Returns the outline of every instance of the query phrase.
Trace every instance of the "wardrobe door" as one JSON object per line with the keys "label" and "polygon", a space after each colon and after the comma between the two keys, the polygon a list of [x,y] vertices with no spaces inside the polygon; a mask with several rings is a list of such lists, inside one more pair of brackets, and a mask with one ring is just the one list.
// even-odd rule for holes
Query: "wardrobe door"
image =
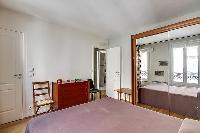
{"label": "wardrobe door", "polygon": [[187,27],[180,29],[174,30],[169,32],[169,40],[170,64],[171,67],[169,71],[170,78],[169,81],[169,88],[170,114],[181,118],[190,117],[188,118],[198,119],[199,115],[199,82],[200,84],[199,78],[200,62],[199,58],[200,52],[199,41],[200,37],[197,29],[200,29],[200,25],[196,25],[194,26]]}
{"label": "wardrobe door", "polygon": [[168,37],[168,33],[163,33],[156,35],[147,37],[137,40],[137,73],[138,89],[137,87],[138,93],[138,102],[139,106],[141,106],[155,110],[167,114],[169,114],[169,107],[168,90],[169,71],[169,67],[168,62],[169,64]]}

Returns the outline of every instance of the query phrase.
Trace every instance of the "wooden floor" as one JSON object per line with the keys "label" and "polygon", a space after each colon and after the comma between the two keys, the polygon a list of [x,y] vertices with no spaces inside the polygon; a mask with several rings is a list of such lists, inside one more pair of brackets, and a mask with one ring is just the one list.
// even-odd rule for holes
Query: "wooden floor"
{"label": "wooden floor", "polygon": [[[189,116],[185,116],[175,113],[171,112],[168,110],[158,108],[146,105],[142,104],[138,104],[136,105],[150,110],[158,112],[164,114],[175,117],[182,119],[187,118],[191,118]],[[191,119],[193,119],[192,117]]]}
{"label": "wooden floor", "polygon": [[25,133],[25,129],[28,121],[30,119],[24,119],[26,120],[21,120],[14,122],[4,125],[1,125],[0,128],[0,133]]}

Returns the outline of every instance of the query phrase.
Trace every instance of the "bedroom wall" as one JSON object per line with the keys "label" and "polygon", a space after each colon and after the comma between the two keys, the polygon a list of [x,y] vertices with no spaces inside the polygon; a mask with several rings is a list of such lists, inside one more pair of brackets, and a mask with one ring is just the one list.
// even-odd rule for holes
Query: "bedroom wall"
{"label": "bedroom wall", "polygon": [[[32,81],[42,81],[46,80],[53,81],[57,80],[59,78],[65,79],[70,79],[79,78],[86,79],[91,78],[92,72],[92,50],[93,46],[107,46],[107,42],[104,38],[80,31],[72,28],[60,26],[52,23],[48,23],[46,20],[32,17],[21,13],[2,8],[0,8],[0,27],[11,29],[16,29],[20,31],[24,32],[25,53],[25,57],[24,80],[24,92],[25,96],[24,105],[24,115],[28,116],[32,114],[32,110],[28,109],[30,105],[32,108]],[[33,68],[35,69],[35,77],[30,77],[31,73],[28,72]]]}
{"label": "bedroom wall", "polygon": [[131,33],[125,33],[120,36],[112,38],[109,39],[109,46],[111,47],[120,46],[122,49],[122,83],[122,87],[127,87],[131,88],[131,35],[133,35],[142,32],[159,27],[167,25],[173,23],[181,21],[192,18],[200,16],[200,11],[185,15],[184,16],[180,16],[165,22],[157,24],[147,27],[142,27],[140,30],[136,31],[133,29]]}
{"label": "bedroom wall", "polygon": [[130,36],[125,36],[127,37],[120,37],[116,39],[113,39],[109,40],[109,47],[119,47],[117,46],[121,47],[121,87],[126,88],[131,88],[131,44],[130,46],[131,42]]}
{"label": "bedroom wall", "polygon": [[[168,78],[169,66],[161,66],[159,65],[159,61],[169,61],[169,50],[168,45],[164,43],[160,44],[156,43],[158,44],[153,44],[152,47],[153,49],[148,52],[150,52],[149,57],[150,55],[149,60],[149,68],[150,72],[148,80],[151,81],[157,81],[164,82],[168,82]],[[164,76],[159,76],[155,75],[155,71],[164,71]]]}

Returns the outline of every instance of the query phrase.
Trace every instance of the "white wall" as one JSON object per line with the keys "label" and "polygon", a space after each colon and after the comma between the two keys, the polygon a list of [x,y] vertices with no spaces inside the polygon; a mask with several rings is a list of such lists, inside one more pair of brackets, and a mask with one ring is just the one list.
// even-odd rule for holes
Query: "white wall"
{"label": "white wall", "polygon": [[[59,26],[55,24],[49,23],[44,20],[32,17],[31,16],[9,10],[8,9],[0,8],[0,27],[11,29],[16,29],[24,33],[24,39],[26,52],[25,56],[26,58],[25,73],[24,77],[25,103],[25,108],[24,110],[25,116],[31,115],[32,112],[29,110],[29,106],[32,106],[32,81],[43,81],[45,80],[54,81],[60,78],[65,79],[63,80],[69,79],[80,78],[84,79],[91,78],[92,72],[92,46],[102,44],[102,42],[106,42],[103,38],[90,34],[74,29],[66,27]],[[32,78],[28,76],[28,72],[31,68],[35,68],[35,77]]]}
{"label": "white wall", "polygon": [[120,46],[121,48],[121,64],[122,62],[121,67],[122,67],[121,70],[121,87],[126,88],[131,88],[131,44],[130,46],[131,42],[131,36],[127,36],[125,37],[119,38],[112,40],[109,41],[109,47],[115,47]]}
{"label": "white wall", "polygon": [[[148,80],[151,81],[157,81],[164,82],[168,82],[168,76],[169,70],[169,66],[159,66],[159,61],[169,61],[169,45],[165,43],[161,43],[163,44],[153,44],[152,47],[153,49],[148,52],[150,52],[149,57],[150,55],[149,68],[150,72]],[[155,75],[155,71],[164,71],[164,76],[159,76]]]}

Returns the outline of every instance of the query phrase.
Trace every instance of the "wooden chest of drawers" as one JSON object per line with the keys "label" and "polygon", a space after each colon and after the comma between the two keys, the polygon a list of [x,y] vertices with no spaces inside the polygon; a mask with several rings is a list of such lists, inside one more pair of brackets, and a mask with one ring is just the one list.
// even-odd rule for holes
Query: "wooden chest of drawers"
{"label": "wooden chest of drawers", "polygon": [[55,108],[58,109],[62,109],[77,105],[84,103],[87,103],[89,100],[89,90],[90,86],[89,81],[84,81],[82,82],[69,82],[53,83],[52,86],[52,93],[53,99],[55,102]]}

